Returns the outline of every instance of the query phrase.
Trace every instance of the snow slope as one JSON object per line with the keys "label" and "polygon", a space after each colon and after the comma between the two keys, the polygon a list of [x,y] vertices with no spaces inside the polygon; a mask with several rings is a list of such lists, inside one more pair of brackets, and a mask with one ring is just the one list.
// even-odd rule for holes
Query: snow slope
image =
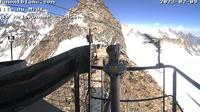
{"label": "snow slope", "polygon": [[[60,42],[58,47],[55,51],[55,53],[54,51],[50,57],[59,55],[60,54],[74,48],[82,46],[88,45],[87,39],[86,38],[82,36],[77,36],[79,37],[75,37],[71,39],[67,39],[63,41],[61,43]],[[104,45],[104,43],[102,42],[96,41],[98,40],[93,40],[93,44],[97,45],[98,44]]]}
{"label": "snow slope", "polygon": [[[0,53],[0,62],[6,61],[10,61],[11,59],[10,51],[11,53],[10,48],[8,51],[7,49],[4,53]],[[22,47],[21,46],[17,46],[19,47],[13,48],[13,60],[15,60],[19,59],[20,53],[22,51]]]}
{"label": "snow slope", "polygon": [[71,39],[67,39],[61,42],[58,47],[54,53],[52,53],[52,56],[55,56],[60,54],[73,48],[82,46],[87,45],[88,45],[88,43],[86,39],[87,38],[82,37],[84,36],[78,36],[80,37],[75,37]]}
{"label": "snow slope", "polygon": [[[198,69],[200,65],[200,56],[192,55],[185,51],[185,49],[173,43],[168,42],[164,42],[161,46],[162,51],[161,56],[161,62],[165,64],[174,65],[185,73],[190,77],[195,80],[195,81],[200,82],[200,69]],[[127,25],[126,27],[123,26],[122,28],[124,35],[127,48],[127,53],[130,59],[137,63],[138,66],[152,66],[157,64],[157,54],[156,50],[154,46],[149,44],[144,44],[145,39],[144,38],[139,32],[138,30],[132,29],[132,31],[130,34],[130,29]],[[188,94],[192,96],[196,101],[200,103],[200,91],[194,87],[179,75],[178,74],[177,81],[178,79],[177,86],[178,87],[177,94],[177,99],[179,103],[184,110],[184,112],[200,112],[200,108],[197,104],[192,101]],[[172,94],[172,76],[173,70],[170,69],[166,69],[166,94]],[[149,72],[158,83],[162,88],[162,70],[149,70]],[[175,35],[169,34],[170,35],[174,38],[176,38],[176,36]]]}

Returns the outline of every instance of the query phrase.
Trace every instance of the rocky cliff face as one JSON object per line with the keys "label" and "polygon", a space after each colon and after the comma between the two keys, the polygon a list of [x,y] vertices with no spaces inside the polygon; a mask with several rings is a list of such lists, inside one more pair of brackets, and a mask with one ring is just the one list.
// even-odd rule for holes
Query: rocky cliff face
{"label": "rocky cliff face", "polygon": [[76,6],[72,8],[70,12],[63,17],[56,25],[55,23],[54,29],[40,42],[38,46],[35,47],[31,53],[27,58],[28,61],[32,63],[36,63],[45,59],[49,58],[49,57],[58,46],[61,41],[68,39],[72,39],[72,38],[80,36],[85,37],[88,33],[89,29],[91,29],[93,36],[95,41],[99,41],[103,42],[107,45],[116,43],[120,43],[123,48],[125,48],[125,44],[123,36],[121,31],[121,27],[120,23],[116,20],[108,10],[104,4],[101,0],[97,0],[96,2],[89,0],[81,0]]}

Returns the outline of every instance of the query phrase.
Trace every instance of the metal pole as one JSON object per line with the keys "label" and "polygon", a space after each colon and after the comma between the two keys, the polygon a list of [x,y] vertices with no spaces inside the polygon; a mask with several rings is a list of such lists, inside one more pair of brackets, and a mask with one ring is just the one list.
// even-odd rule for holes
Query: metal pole
{"label": "metal pole", "polygon": [[10,43],[11,47],[11,62],[13,59],[13,52],[12,45],[13,41],[11,39]]}
{"label": "metal pole", "polygon": [[80,112],[80,90],[79,87],[80,89],[79,82],[79,76],[78,72],[76,72],[74,77],[74,81],[75,95],[75,112]]}
{"label": "metal pole", "polygon": [[120,112],[120,74],[124,73],[126,70],[126,66],[119,62],[120,52],[120,45],[118,44],[116,45],[112,45],[108,46],[106,50],[109,56],[109,60],[107,64],[103,67],[103,69],[108,75],[109,73],[110,79],[110,85],[111,91],[110,89],[111,97],[110,95],[111,105],[111,112]]}
{"label": "metal pole", "polygon": [[161,50],[160,41],[159,39],[157,44],[158,52],[158,64],[160,64],[160,56]]}
{"label": "metal pole", "polygon": [[[101,72],[101,98],[104,98],[104,77],[102,69]],[[104,101],[102,99],[101,104],[101,112],[103,112],[104,108]]]}
{"label": "metal pole", "polygon": [[11,55],[11,62],[13,59],[13,42],[15,38],[15,37],[11,35],[12,36],[8,36],[8,39],[10,43]]}
{"label": "metal pole", "polygon": [[174,69],[173,76],[173,103],[172,112],[176,112],[176,99],[177,91],[176,93],[177,88],[177,84],[176,86],[177,80],[177,74],[175,70]]}
{"label": "metal pole", "polygon": [[112,78],[111,76],[111,112],[120,112],[120,75],[118,74],[114,75],[113,76]]}
{"label": "metal pole", "polygon": [[89,67],[88,80],[88,112],[91,112],[91,44],[89,44],[90,48],[90,53],[89,51],[90,55],[90,63]]}
{"label": "metal pole", "polygon": [[165,112],[165,96],[164,98],[165,94],[165,68],[163,68],[163,112]]}
{"label": "metal pole", "polygon": [[91,33],[91,29],[89,29],[89,35],[86,36],[87,40],[88,41],[90,50],[89,51],[89,57],[90,55],[89,59],[90,57],[89,67],[88,80],[88,112],[91,112],[91,68],[92,70],[91,65],[91,60],[92,62],[91,55],[91,45],[93,42],[92,34]]}

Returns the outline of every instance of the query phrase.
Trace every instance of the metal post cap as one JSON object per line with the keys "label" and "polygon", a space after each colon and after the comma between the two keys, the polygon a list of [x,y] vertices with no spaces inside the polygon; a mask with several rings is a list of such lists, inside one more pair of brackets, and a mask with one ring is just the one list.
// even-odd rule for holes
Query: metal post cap
{"label": "metal post cap", "polygon": [[119,62],[120,52],[120,45],[118,44],[114,45],[111,45],[107,47],[106,52],[107,52],[109,56],[109,60],[107,64],[103,67],[103,70],[107,73],[111,75],[114,74],[121,74],[126,71],[126,66]]}

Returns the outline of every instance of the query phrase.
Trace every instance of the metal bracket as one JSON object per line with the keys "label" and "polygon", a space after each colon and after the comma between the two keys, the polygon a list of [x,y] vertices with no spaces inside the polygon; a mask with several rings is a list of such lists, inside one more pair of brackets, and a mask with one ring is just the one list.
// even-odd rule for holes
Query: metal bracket
{"label": "metal bracket", "polygon": [[114,45],[112,45],[108,46],[106,50],[109,56],[109,60],[107,64],[103,67],[103,70],[110,75],[117,74],[121,74],[125,72],[126,70],[126,66],[119,62],[120,52],[120,45],[118,44]]}

